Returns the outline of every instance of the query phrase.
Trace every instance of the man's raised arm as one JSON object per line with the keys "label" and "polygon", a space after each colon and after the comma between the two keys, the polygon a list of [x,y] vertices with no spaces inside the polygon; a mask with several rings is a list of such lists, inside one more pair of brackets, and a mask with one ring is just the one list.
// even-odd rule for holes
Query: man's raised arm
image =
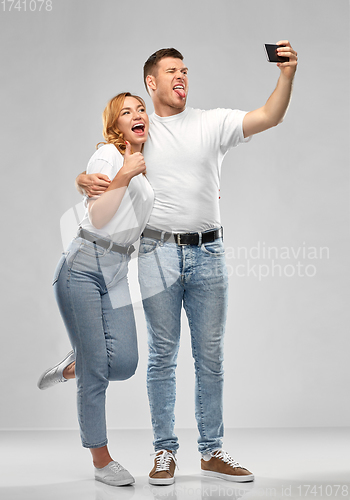
{"label": "man's raised arm", "polygon": [[280,41],[276,44],[280,46],[277,52],[278,56],[288,57],[290,61],[277,64],[281,72],[275,89],[264,106],[246,114],[243,120],[243,129],[244,137],[248,137],[268,129],[281,123],[287,111],[291,97],[293,82],[297,66],[297,52],[293,49],[288,41]]}
{"label": "man's raised arm", "polygon": [[92,197],[103,194],[111,182],[109,178],[105,175],[100,173],[88,174],[87,175],[85,171],[78,175],[75,181],[75,185],[80,194],[85,195]]}

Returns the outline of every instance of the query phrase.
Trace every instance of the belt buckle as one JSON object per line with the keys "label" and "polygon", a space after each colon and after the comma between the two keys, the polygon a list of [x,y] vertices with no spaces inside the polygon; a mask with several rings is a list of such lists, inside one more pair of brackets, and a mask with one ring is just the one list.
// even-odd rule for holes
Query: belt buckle
{"label": "belt buckle", "polygon": [[181,243],[181,233],[177,233],[176,236],[176,243],[180,246],[186,246],[186,243]]}

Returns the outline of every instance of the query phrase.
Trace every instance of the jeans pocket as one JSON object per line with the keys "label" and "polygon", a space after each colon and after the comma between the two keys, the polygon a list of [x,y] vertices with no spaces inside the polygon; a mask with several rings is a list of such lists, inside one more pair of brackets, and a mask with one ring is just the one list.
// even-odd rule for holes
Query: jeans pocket
{"label": "jeans pocket", "polygon": [[225,249],[222,241],[215,241],[211,243],[202,244],[201,248],[204,253],[207,254],[214,256],[223,256],[225,253]]}
{"label": "jeans pocket", "polygon": [[52,284],[53,285],[58,281],[60,274],[64,264],[65,264],[67,255],[68,255],[68,252],[63,252],[61,257],[57,265],[55,270],[53,279]]}
{"label": "jeans pocket", "polygon": [[94,257],[101,257],[105,255],[110,252],[110,250],[98,245],[85,240],[82,240],[80,244],[79,251],[87,255]]}
{"label": "jeans pocket", "polygon": [[158,246],[158,241],[156,240],[151,239],[147,238],[142,238],[140,241],[139,253],[140,255],[153,253],[157,248]]}

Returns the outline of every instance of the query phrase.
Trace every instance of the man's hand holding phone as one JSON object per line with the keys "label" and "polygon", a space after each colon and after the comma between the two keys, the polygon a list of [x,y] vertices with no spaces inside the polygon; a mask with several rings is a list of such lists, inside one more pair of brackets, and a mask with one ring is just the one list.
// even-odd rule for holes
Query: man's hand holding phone
{"label": "man's hand holding phone", "polygon": [[270,44],[265,44],[265,49],[267,57],[269,62],[277,63],[277,65],[280,69],[282,74],[288,78],[293,78],[296,71],[297,65],[297,53],[291,46],[288,40],[278,41],[276,45]]}

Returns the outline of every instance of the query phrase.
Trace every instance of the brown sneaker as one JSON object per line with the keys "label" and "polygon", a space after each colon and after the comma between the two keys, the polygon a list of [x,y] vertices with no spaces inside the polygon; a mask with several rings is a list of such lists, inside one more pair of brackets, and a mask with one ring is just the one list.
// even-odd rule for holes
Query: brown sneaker
{"label": "brown sneaker", "polygon": [[156,457],[154,462],[154,466],[149,475],[149,483],[153,485],[168,485],[173,484],[175,480],[174,478],[176,463],[176,459],[171,450],[161,450],[156,453]]}
{"label": "brown sneaker", "polygon": [[223,450],[217,450],[205,456],[208,460],[201,458],[201,466],[202,474],[208,476],[215,477],[231,481],[240,482],[254,481],[254,476],[251,472],[244,468],[237,462],[226,452]]}

